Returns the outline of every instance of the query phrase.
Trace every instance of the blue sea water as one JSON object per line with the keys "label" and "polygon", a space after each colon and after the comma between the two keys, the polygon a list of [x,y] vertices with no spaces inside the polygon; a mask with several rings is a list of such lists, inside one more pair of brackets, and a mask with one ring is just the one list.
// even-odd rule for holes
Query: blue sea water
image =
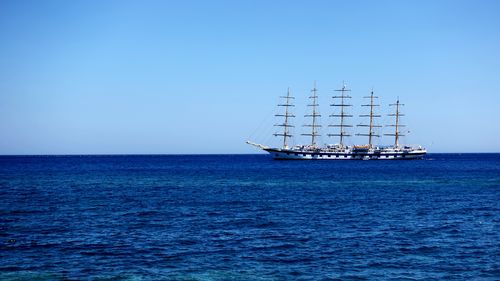
{"label": "blue sea water", "polygon": [[0,280],[444,280],[500,280],[500,154],[429,154],[425,160],[405,161],[275,161],[264,155],[132,156],[0,156]]}

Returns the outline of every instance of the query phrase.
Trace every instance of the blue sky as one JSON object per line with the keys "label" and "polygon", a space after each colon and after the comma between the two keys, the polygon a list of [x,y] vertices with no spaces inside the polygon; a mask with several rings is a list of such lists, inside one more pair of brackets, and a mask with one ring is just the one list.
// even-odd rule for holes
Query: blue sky
{"label": "blue sky", "polygon": [[[403,142],[424,145],[432,152],[500,152],[500,16],[500,2],[496,1],[60,1],[3,1],[0,8],[0,154],[217,153],[254,153],[258,151],[244,143],[246,139],[278,145],[280,141],[272,137],[276,99],[290,86],[297,102],[296,115],[304,115],[307,95],[315,79],[318,85],[323,125],[328,124],[332,91],[345,81],[352,90],[353,104],[360,105],[372,87],[381,98],[381,114],[389,113],[386,105],[399,97],[405,105],[405,122],[410,132]],[[296,118],[296,133],[302,132],[303,118]],[[319,141],[331,143],[336,141],[323,136]],[[364,143],[364,139],[352,138],[349,142]],[[381,138],[379,143],[392,143],[390,138]],[[353,107],[353,113],[360,114],[362,109]],[[308,141],[297,136],[295,143]],[[390,122],[386,116],[381,122]]]}

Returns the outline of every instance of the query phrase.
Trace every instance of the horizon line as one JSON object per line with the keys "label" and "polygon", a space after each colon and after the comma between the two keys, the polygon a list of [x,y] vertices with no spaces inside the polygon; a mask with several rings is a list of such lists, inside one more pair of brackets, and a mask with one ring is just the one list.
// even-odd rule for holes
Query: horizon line
{"label": "horizon line", "polygon": [[[223,155],[227,156],[246,155],[268,155],[265,153],[103,153],[105,154],[100,153],[94,154],[90,153],[78,154],[69,153],[67,154],[0,154],[0,157],[59,157],[82,156],[210,156]],[[426,155],[439,154],[500,154],[500,152],[431,152]]]}

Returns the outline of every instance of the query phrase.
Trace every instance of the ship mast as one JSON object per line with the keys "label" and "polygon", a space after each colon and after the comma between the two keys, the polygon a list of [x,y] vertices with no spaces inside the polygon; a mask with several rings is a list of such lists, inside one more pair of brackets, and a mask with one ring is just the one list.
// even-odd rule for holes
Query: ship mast
{"label": "ship mast", "polygon": [[395,127],[395,129],[394,133],[390,134],[385,134],[383,135],[390,136],[394,136],[395,140],[394,147],[397,148],[399,147],[399,138],[400,136],[404,136],[399,130],[400,127],[405,127],[405,125],[400,124],[400,117],[405,115],[400,113],[400,106],[404,106],[404,104],[401,104],[398,97],[396,104],[390,104],[390,106],[395,106],[396,110],[394,114],[388,114],[388,116],[394,116],[395,118],[395,124],[387,125],[389,127]]}
{"label": "ship mast", "polygon": [[370,104],[365,104],[361,106],[369,106],[370,108],[370,113],[368,114],[358,115],[361,117],[369,117],[369,125],[362,124],[356,125],[359,127],[369,127],[369,132],[366,134],[361,133],[355,135],[360,136],[368,136],[369,138],[369,147],[373,147],[372,141],[373,137],[380,137],[380,135],[376,134],[374,130],[374,128],[381,127],[383,127],[379,125],[375,125],[374,122],[374,118],[381,117],[381,115],[378,115],[374,114],[374,107],[379,106],[378,104],[374,104],[374,100],[378,98],[377,96],[374,96],[374,93],[372,89],[370,96],[366,96],[363,98],[369,98],[370,100]]}
{"label": "ship mast", "polygon": [[319,105],[317,100],[318,100],[316,85],[316,82],[314,82],[314,86],[312,90],[311,91],[312,95],[308,98],[311,100],[311,104],[307,105],[313,108],[311,114],[306,114],[305,117],[310,117],[312,118],[312,122],[313,123],[304,125],[304,127],[311,127],[311,133],[301,134],[302,135],[307,136],[311,136],[311,145],[312,147],[316,147],[316,137],[321,135],[317,132],[317,128],[321,127],[321,125],[317,124],[317,117],[321,117],[321,116],[317,110],[317,108]]}
{"label": "ship mast", "polygon": [[292,137],[293,136],[290,132],[289,128],[294,127],[293,125],[289,124],[290,118],[294,117],[296,116],[291,113],[290,112],[289,107],[293,107],[294,105],[289,101],[295,98],[290,95],[290,88],[288,88],[286,96],[281,96],[279,97],[284,99],[284,103],[277,105],[284,107],[284,113],[277,114],[274,116],[280,117],[284,117],[284,122],[280,124],[275,124],[275,126],[282,127],[283,127],[283,132],[281,133],[275,133],[274,136],[282,136],[283,138],[283,148],[288,150],[288,146],[287,139]]}
{"label": "ship mast", "polygon": [[347,89],[344,82],[342,88],[334,91],[341,92],[341,96],[333,96],[334,101],[338,99],[340,100],[340,103],[334,103],[330,106],[340,107],[340,114],[331,114],[330,117],[340,117],[340,124],[334,124],[328,126],[330,127],[339,127],[339,134],[328,134],[328,136],[339,136],[340,140],[339,144],[342,148],[344,145],[343,141],[344,137],[351,136],[349,133],[344,130],[344,128],[352,127],[352,125],[345,124],[345,118],[353,116],[346,112],[344,108],[346,107],[353,106],[350,104],[346,104],[344,100],[353,98],[345,93],[351,91],[350,89]]}

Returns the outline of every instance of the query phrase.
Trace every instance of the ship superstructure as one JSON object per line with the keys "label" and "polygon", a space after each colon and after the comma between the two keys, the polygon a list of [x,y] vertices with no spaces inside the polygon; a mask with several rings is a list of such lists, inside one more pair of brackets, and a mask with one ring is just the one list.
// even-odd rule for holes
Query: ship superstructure
{"label": "ship superstructure", "polygon": [[379,129],[383,127],[377,121],[382,115],[377,112],[380,105],[376,103],[378,98],[372,89],[369,96],[364,97],[369,102],[360,105],[368,111],[358,117],[367,118],[367,122],[356,125],[356,127],[364,130],[356,134],[356,136],[366,136],[368,143],[361,145],[346,145],[346,138],[352,136],[350,130],[354,127],[349,121],[353,116],[348,109],[353,107],[349,102],[352,98],[349,94],[351,91],[344,82],[340,89],[334,90],[337,94],[332,97],[333,103],[329,105],[333,108],[333,113],[328,116],[335,121],[327,126],[333,131],[327,134],[328,137],[338,137],[338,143],[319,146],[317,142],[321,135],[319,130],[323,126],[317,121],[321,115],[319,111],[318,92],[315,82],[309,98],[308,112],[304,117],[311,121],[304,125],[306,132],[300,135],[311,137],[310,144],[290,146],[289,141],[293,136],[290,129],[294,127],[291,123],[291,119],[295,117],[290,108],[296,106],[292,103],[294,99],[288,88],[286,96],[282,96],[283,102],[277,105],[285,109],[274,116],[281,117],[282,122],[274,125],[282,129],[273,136],[282,137],[282,148],[274,148],[248,141],[247,143],[258,147],[270,153],[275,159],[346,160],[361,160],[419,159],[425,156],[426,150],[420,146],[400,145],[400,137],[405,135],[400,129],[405,127],[400,121],[400,117],[405,115],[401,113],[401,104],[398,97],[396,103],[390,105],[396,110],[387,116],[394,118],[394,123],[386,125],[386,127],[393,127],[394,131],[383,135],[394,137],[394,145],[382,146],[375,145],[374,139],[380,137]]}

